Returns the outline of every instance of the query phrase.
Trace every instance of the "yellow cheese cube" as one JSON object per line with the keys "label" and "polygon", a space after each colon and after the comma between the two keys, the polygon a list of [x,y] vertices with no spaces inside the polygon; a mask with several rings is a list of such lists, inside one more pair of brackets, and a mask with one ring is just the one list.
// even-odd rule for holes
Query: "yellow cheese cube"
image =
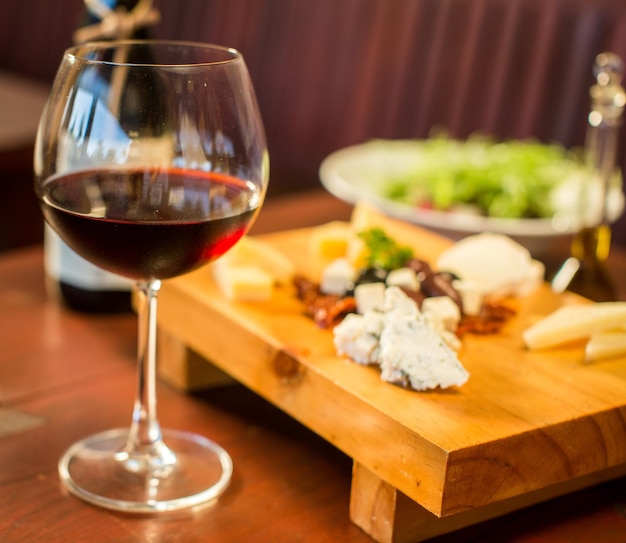
{"label": "yellow cheese cube", "polygon": [[311,237],[311,249],[314,256],[329,261],[344,257],[346,254],[348,242],[351,233],[349,224],[341,221],[334,221],[317,226],[313,229]]}
{"label": "yellow cheese cube", "polygon": [[351,235],[350,224],[340,221],[333,221],[318,226],[313,229],[310,238],[310,253],[318,273],[331,262],[346,257],[349,242]]}

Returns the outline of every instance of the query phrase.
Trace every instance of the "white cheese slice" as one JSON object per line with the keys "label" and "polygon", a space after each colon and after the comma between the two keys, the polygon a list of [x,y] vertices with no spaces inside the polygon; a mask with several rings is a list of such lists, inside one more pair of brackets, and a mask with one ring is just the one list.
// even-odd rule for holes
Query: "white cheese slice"
{"label": "white cheese slice", "polygon": [[373,310],[382,311],[384,308],[385,284],[381,282],[377,282],[373,283],[364,283],[357,286],[354,291],[355,300],[358,313],[363,314]]}
{"label": "white cheese slice", "polygon": [[626,328],[626,302],[604,302],[602,303],[563,306],[539,321],[524,331],[523,336],[526,346],[530,349],[540,349],[552,347],[566,342],[591,336],[593,333],[620,328]]}
{"label": "white cheese slice", "polygon": [[525,276],[524,280],[517,285],[516,294],[519,296],[523,296],[531,293],[541,285],[545,278],[545,265],[541,262],[537,260],[531,260]]}
{"label": "white cheese slice", "polygon": [[422,303],[421,310],[427,320],[438,332],[446,330],[451,332],[455,332],[461,319],[461,313],[458,305],[448,296],[426,297]]}
{"label": "white cheese slice", "polygon": [[333,261],[323,269],[320,285],[320,289],[322,293],[342,296],[352,287],[356,275],[356,271],[346,258],[340,258]]}
{"label": "white cheese slice", "polygon": [[273,293],[274,277],[265,270],[257,266],[231,266],[220,260],[218,260],[212,264],[213,276],[220,289],[229,300],[243,302],[255,302],[266,301],[271,299]]}
{"label": "white cheese slice", "polygon": [[389,271],[386,280],[387,286],[396,286],[405,288],[416,292],[420,292],[420,283],[415,272],[412,268],[404,267]]}
{"label": "white cheese slice", "polygon": [[274,278],[276,282],[284,284],[289,284],[293,278],[294,274],[294,265],[284,254],[269,244],[261,240],[248,236],[244,236],[224,255],[219,260],[221,266],[237,267],[240,266],[254,266],[263,269]]}
{"label": "white cheese slice", "polygon": [[437,269],[453,273],[465,281],[478,284],[483,292],[494,295],[501,296],[518,294],[521,287],[526,292],[530,286],[537,284],[537,274],[544,275],[541,266],[536,264],[527,249],[506,235],[487,232],[469,236],[459,241],[440,255],[437,262]]}
{"label": "white cheese slice", "polygon": [[463,304],[463,310],[466,315],[474,316],[480,313],[486,293],[483,290],[480,285],[472,281],[460,280],[455,280],[451,283],[461,297]]}
{"label": "white cheese slice", "polygon": [[626,355],[626,330],[599,332],[592,335],[585,347],[585,360],[588,362],[618,357]]}

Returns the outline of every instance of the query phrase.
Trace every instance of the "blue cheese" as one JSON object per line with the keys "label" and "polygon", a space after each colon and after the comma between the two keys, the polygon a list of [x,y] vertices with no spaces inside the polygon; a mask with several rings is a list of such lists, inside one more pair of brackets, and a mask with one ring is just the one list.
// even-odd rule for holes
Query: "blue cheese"
{"label": "blue cheese", "polygon": [[347,356],[355,362],[359,364],[377,364],[379,360],[379,340],[383,327],[383,321],[384,317],[381,312],[371,311],[364,315],[354,314],[347,315],[340,324],[335,327],[334,332],[334,344],[338,354]]}
{"label": "blue cheese", "polygon": [[380,336],[380,358],[381,378],[386,381],[420,391],[453,386],[461,386],[469,379],[469,374],[461,364],[456,355],[436,332],[422,319],[414,319],[407,315],[397,315],[388,321]]}
{"label": "blue cheese", "polygon": [[382,311],[371,310],[362,315],[356,314],[348,315],[334,330],[334,343],[338,354],[347,356],[359,364],[379,364],[381,371],[381,378],[386,381],[420,390],[460,386],[466,382],[469,375],[443,337],[434,330],[415,302],[398,287],[386,287]]}
{"label": "blue cheese", "polygon": [[385,292],[384,307],[384,311],[387,318],[391,318],[395,315],[408,315],[417,318],[420,316],[420,311],[415,301],[408,296],[398,287],[388,287]]}

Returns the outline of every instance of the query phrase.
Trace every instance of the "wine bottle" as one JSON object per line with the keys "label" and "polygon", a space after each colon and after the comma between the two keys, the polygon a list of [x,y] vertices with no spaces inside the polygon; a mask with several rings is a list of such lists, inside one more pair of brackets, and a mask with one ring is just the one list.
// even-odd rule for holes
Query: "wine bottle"
{"label": "wine bottle", "polygon": [[[48,290],[55,297],[67,306],[77,311],[95,313],[112,313],[127,312],[131,310],[132,281],[104,270],[90,263],[70,249],[47,224],[44,233],[44,265]],[[96,40],[104,40],[128,38],[145,39],[150,38],[150,27],[158,22],[160,17],[159,13],[152,5],[152,0],[85,0],[86,12],[82,26],[74,32],[73,41],[79,43]],[[138,118],[127,120],[131,123],[143,121]]]}
{"label": "wine bottle", "polygon": [[611,229],[609,209],[611,190],[616,181],[621,183],[617,158],[619,129],[622,123],[623,110],[626,103],[626,92],[621,84],[623,73],[623,62],[617,55],[608,52],[597,55],[594,67],[596,82],[590,89],[591,109],[588,119],[587,136],[585,144],[585,154],[589,175],[583,185],[579,200],[580,208],[579,213],[580,227],[572,242],[570,256],[556,274],[552,281],[553,291],[562,292],[567,289],[598,302],[616,301],[616,292],[606,265],[611,243]]}

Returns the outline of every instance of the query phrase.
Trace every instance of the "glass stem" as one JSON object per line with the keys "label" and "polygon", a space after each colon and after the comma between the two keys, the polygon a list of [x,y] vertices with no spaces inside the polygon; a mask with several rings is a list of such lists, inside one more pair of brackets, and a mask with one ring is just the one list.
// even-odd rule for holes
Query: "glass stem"
{"label": "glass stem", "polygon": [[138,316],[139,320],[138,335],[138,385],[133,412],[132,421],[126,446],[119,456],[129,470],[140,472],[149,471],[157,476],[166,474],[176,461],[174,454],[165,444],[162,439],[162,433],[157,414],[156,384],[157,302],[161,281],[152,280],[138,283]]}

